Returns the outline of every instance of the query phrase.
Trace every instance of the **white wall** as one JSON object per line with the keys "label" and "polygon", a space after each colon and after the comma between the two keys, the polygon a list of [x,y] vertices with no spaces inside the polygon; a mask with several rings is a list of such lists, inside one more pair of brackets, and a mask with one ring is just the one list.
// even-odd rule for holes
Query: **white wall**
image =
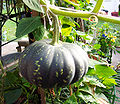
{"label": "white wall", "polygon": [[[103,2],[101,8],[102,9],[108,10],[108,12],[109,10],[108,15],[111,15],[111,12],[115,12],[114,11],[118,12],[118,6],[120,2],[120,0],[103,0]],[[94,0],[90,0],[92,4],[93,2],[94,6],[96,3]]]}

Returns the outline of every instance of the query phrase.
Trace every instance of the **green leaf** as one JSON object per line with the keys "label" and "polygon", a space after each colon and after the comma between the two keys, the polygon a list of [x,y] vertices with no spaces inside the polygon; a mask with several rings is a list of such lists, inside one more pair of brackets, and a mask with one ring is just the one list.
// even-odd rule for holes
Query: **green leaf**
{"label": "green leaf", "polygon": [[106,78],[103,82],[103,84],[109,87],[114,86],[112,85],[117,85],[117,84],[115,80],[115,79],[110,78]]}
{"label": "green leaf", "polygon": [[[79,92],[78,91],[77,96],[82,99],[83,99],[86,104],[90,104],[89,103],[91,104],[90,102],[95,102],[96,100],[90,95],[85,93]],[[93,104],[95,103],[92,103]]]}
{"label": "green leaf", "polygon": [[17,82],[18,79],[15,74],[11,72],[7,72],[6,74],[5,81],[5,85],[6,87],[11,85]]}
{"label": "green leaf", "polygon": [[77,101],[77,99],[75,95],[74,94],[68,98],[63,104],[78,104]]}
{"label": "green leaf", "polygon": [[90,0],[86,0],[86,1],[89,5],[90,1]]}
{"label": "green leaf", "polygon": [[116,50],[119,54],[120,52],[119,50]]}
{"label": "green leaf", "polygon": [[75,27],[75,23],[74,25],[73,20],[69,19],[71,18],[64,17],[62,18],[61,19],[61,23],[62,25],[65,24],[69,25],[73,27]]}
{"label": "green leaf", "polygon": [[13,89],[15,90],[10,90],[10,91],[5,93],[4,96],[6,104],[13,104],[16,100],[17,102],[17,99],[21,96],[22,92],[22,89]]}
{"label": "green leaf", "polygon": [[30,88],[31,85],[30,84],[26,79],[22,78],[22,81],[23,85],[29,88]]}
{"label": "green leaf", "polygon": [[108,78],[118,73],[113,70],[113,69],[106,65],[100,64],[99,65],[95,65],[96,74],[97,74],[99,78]]}
{"label": "green leaf", "polygon": [[21,20],[20,21],[18,26],[16,30],[16,37],[20,38],[21,37],[28,34],[28,33],[32,32],[39,27],[41,27],[42,24],[41,23],[40,17],[38,16],[36,17],[31,18],[33,17],[30,18],[24,18]]}
{"label": "green leaf", "polygon": [[101,45],[99,44],[94,44],[93,48],[97,50],[100,49]]}
{"label": "green leaf", "polygon": [[41,26],[39,27],[32,32],[36,41],[38,41],[42,39],[46,32],[47,35],[47,32],[45,30],[43,25],[39,25]]}
{"label": "green leaf", "polygon": [[96,75],[96,73],[94,69],[95,68],[89,68],[87,74],[85,75]]}
{"label": "green leaf", "polygon": [[27,6],[33,10],[40,12],[44,13],[42,12],[44,12],[42,6],[40,5],[40,1],[38,0],[23,0],[23,1]]}
{"label": "green leaf", "polygon": [[69,28],[62,28],[61,32],[62,30],[62,36],[69,36],[72,30],[72,27],[67,27]]}

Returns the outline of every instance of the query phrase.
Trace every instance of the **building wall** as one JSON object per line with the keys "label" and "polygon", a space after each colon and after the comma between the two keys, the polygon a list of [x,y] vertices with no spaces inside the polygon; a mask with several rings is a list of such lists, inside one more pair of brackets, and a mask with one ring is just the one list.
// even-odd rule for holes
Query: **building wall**
{"label": "building wall", "polygon": [[[102,9],[108,10],[108,15],[111,15],[111,12],[118,12],[118,7],[120,3],[120,0],[103,0],[103,2],[101,8]],[[90,0],[92,4],[93,2],[94,6],[96,3],[94,0]]]}

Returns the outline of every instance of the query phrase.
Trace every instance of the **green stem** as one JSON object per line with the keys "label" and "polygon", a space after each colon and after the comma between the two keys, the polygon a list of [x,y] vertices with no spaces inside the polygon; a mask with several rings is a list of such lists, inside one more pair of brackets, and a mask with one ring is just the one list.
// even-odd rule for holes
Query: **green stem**
{"label": "green stem", "polygon": [[66,8],[60,7],[62,8],[56,7],[51,6],[49,7],[52,12],[57,15],[67,16],[76,18],[79,17],[84,18],[88,18],[92,15],[96,15],[100,21],[101,20],[108,22],[111,22],[116,24],[120,24],[120,18],[106,15],[102,15],[88,12],[76,10],[72,10],[68,8]]}
{"label": "green stem", "polygon": [[103,0],[98,0],[92,12],[94,13],[98,13],[102,4]]}
{"label": "green stem", "polygon": [[53,45],[57,45],[59,41],[59,25],[58,16],[57,15],[53,15],[53,19],[54,31],[52,40],[51,44]]}
{"label": "green stem", "polygon": [[67,16],[75,18],[79,17],[80,18],[88,18],[92,15],[96,15],[99,19],[99,20],[103,20],[104,21],[113,23],[118,24],[120,24],[120,18],[119,17],[115,17],[106,15],[100,15],[96,14],[99,10],[103,0],[98,0],[96,5],[92,13],[90,12],[83,11],[71,9],[69,8],[59,7],[52,5],[49,4],[49,8],[47,5],[45,1],[44,0],[40,0],[40,4],[45,6],[42,7],[46,10],[51,10],[49,11],[53,13],[52,14],[58,15]]}
{"label": "green stem", "polygon": [[[59,7],[50,5],[49,8],[51,11],[53,13],[57,15],[67,16],[77,18],[77,17],[84,18],[88,18],[92,15],[96,15],[97,16],[99,20],[103,20],[104,21],[113,23],[118,24],[120,24],[120,18],[119,17],[115,17],[106,15],[101,15],[94,13],[83,11],[70,9],[70,8]],[[46,5],[46,3],[42,0],[40,0],[41,5]],[[100,2],[102,0],[98,1]],[[96,12],[98,11],[93,11]]]}
{"label": "green stem", "polygon": [[54,6],[50,6],[49,8],[54,14],[59,15],[66,16],[73,17],[77,18],[75,17],[89,18],[91,16],[90,12],[81,11],[68,8],[60,7]]}
{"label": "green stem", "polygon": [[111,16],[105,15],[99,15],[101,14],[97,15],[98,19],[104,21],[113,23],[118,24],[120,24],[120,18]]}
{"label": "green stem", "polygon": [[[53,21],[54,29],[53,37],[52,40],[51,44],[53,45],[57,45],[59,40],[59,25],[58,16],[52,13],[51,13]],[[55,2],[55,0],[50,0],[50,4],[54,6]]]}

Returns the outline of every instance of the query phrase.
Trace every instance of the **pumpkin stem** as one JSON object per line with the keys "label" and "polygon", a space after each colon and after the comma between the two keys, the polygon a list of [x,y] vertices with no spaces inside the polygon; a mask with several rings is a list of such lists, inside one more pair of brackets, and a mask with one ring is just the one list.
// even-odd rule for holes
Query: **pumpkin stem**
{"label": "pumpkin stem", "polygon": [[52,14],[53,19],[54,31],[52,40],[51,44],[54,45],[58,45],[59,39],[59,24],[58,17],[59,16],[55,15]]}

